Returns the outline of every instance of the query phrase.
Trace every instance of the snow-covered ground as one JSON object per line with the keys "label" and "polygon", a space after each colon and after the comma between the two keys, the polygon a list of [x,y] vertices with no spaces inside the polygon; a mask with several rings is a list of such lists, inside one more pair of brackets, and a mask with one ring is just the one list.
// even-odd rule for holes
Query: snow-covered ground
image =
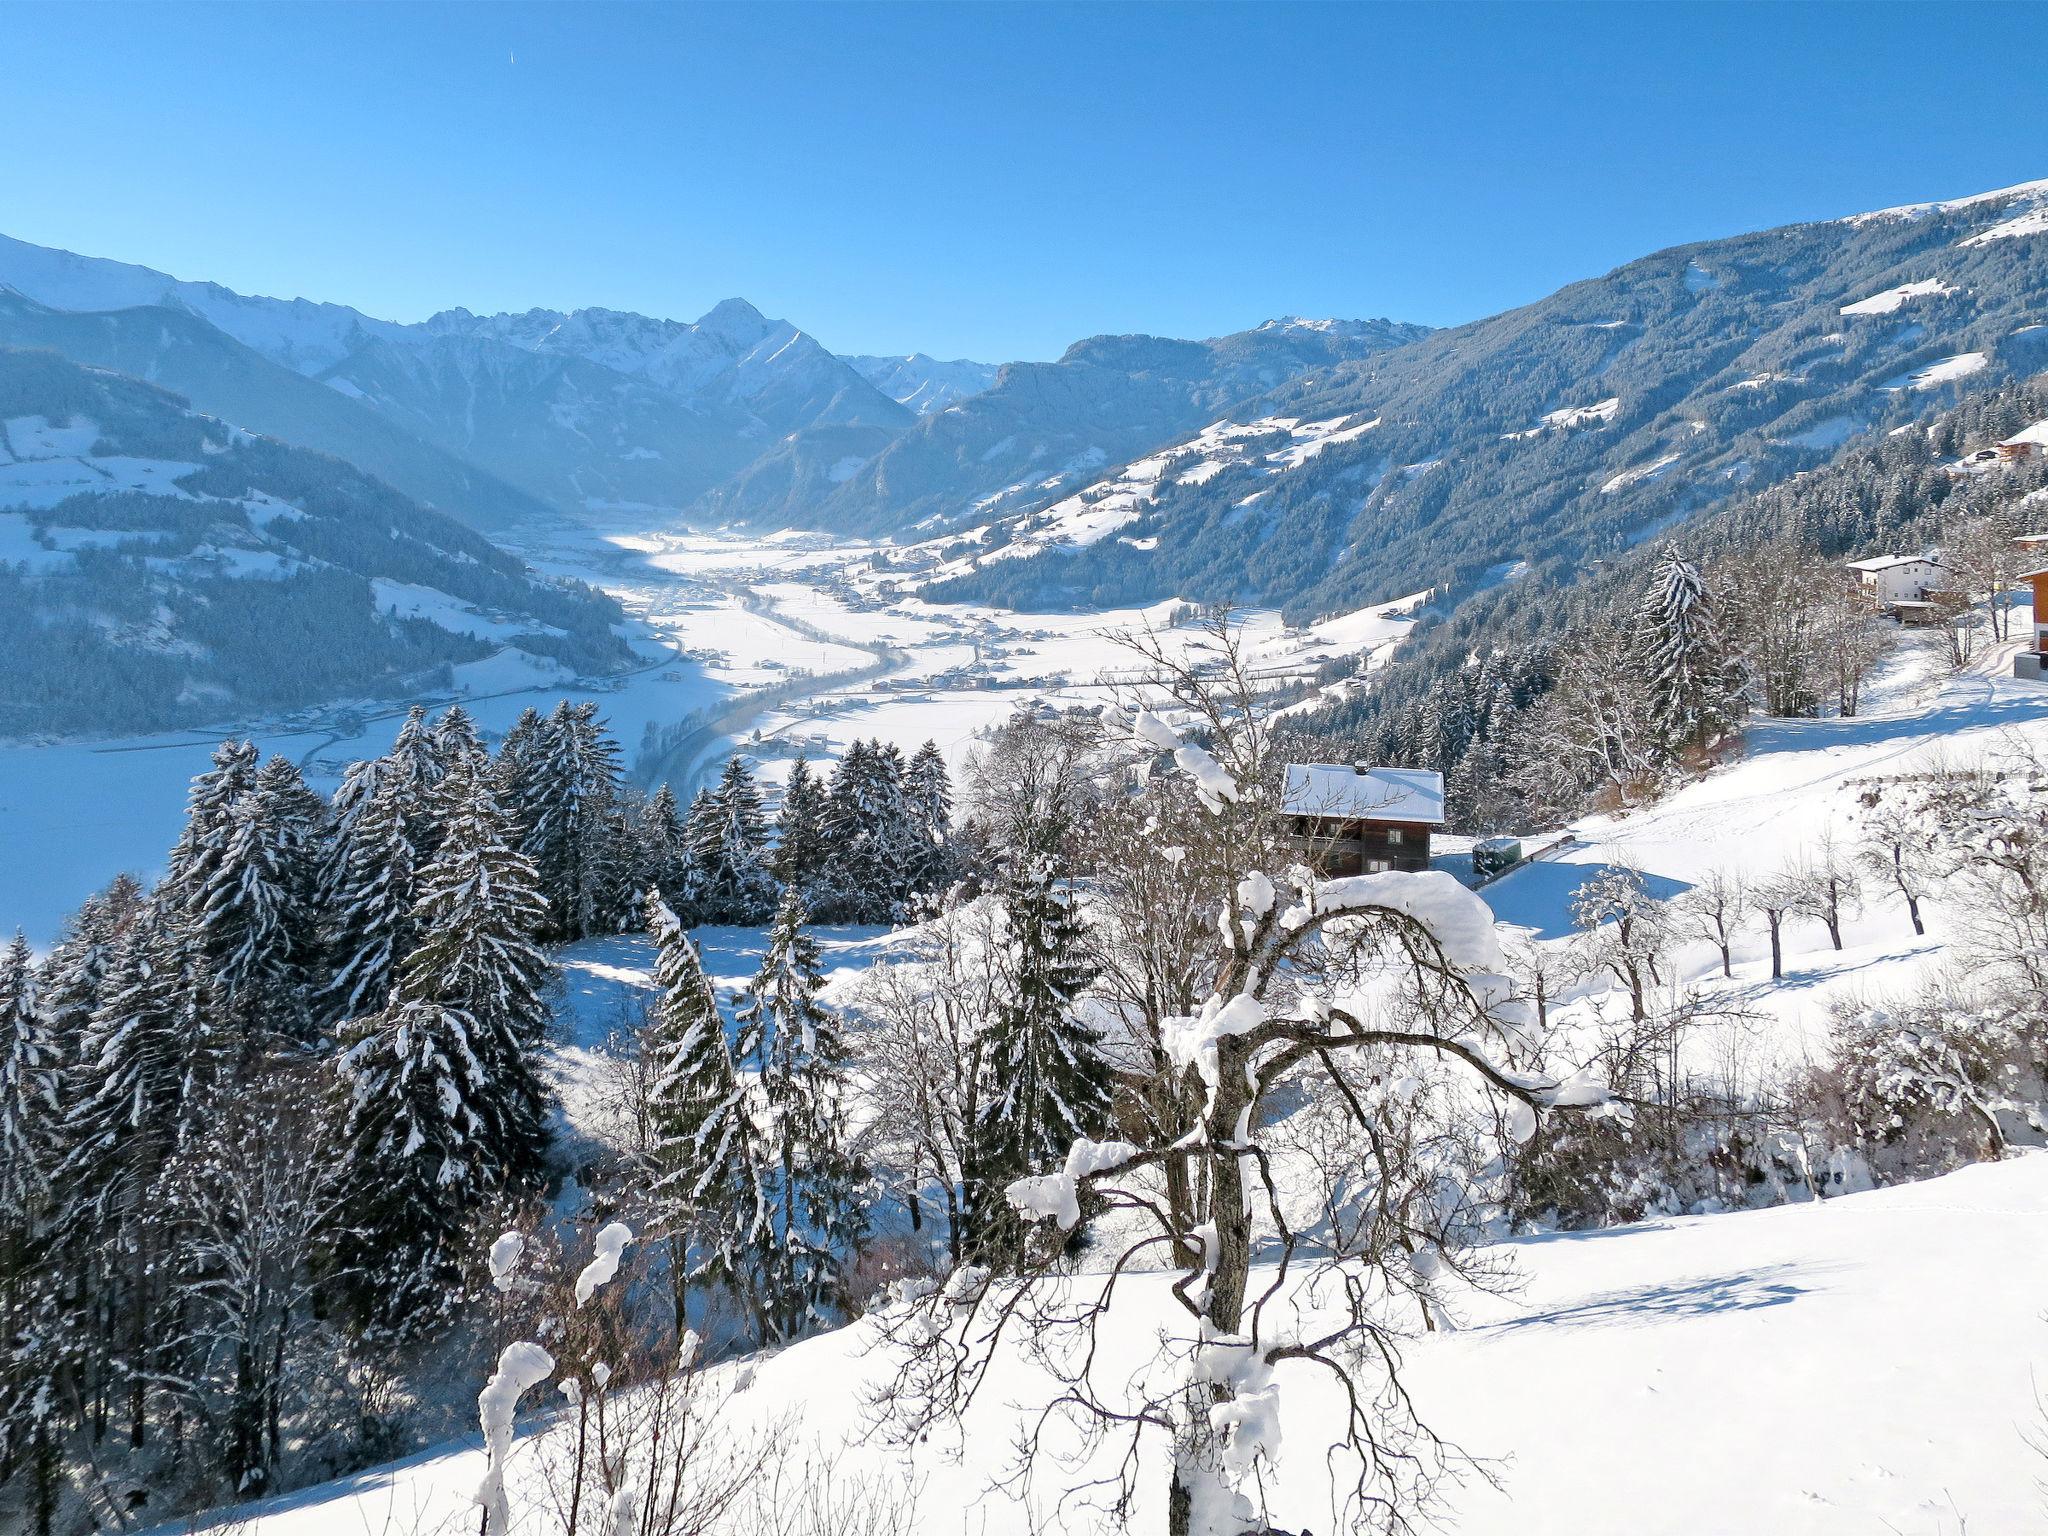
{"label": "snow-covered ground", "polygon": [[[1496,1250],[1520,1280],[1513,1295],[1467,1297],[1461,1327],[1408,1343],[1403,1374],[1425,1422],[1494,1469],[1497,1488],[1474,1476],[1452,1492],[1447,1528],[1473,1536],[1846,1536],[1954,1536],[2039,1530],[2043,1515],[2036,1383],[2048,1361],[2048,1153],[1808,1205],[1511,1241]],[[1082,1503],[1060,1508],[1055,1495],[1081,1481],[1079,1471],[1046,1468],[1035,1514],[993,1491],[1026,1405],[1050,1394],[1024,1359],[1011,1356],[963,1428],[903,1454],[869,1438],[872,1392],[889,1381],[890,1357],[862,1323],[763,1359],[717,1414],[729,1435],[794,1418],[782,1433],[919,1494],[914,1530],[940,1536],[1117,1529]],[[242,1513],[239,1536],[341,1536],[472,1531],[483,1456],[475,1438]],[[1336,1407],[1326,1380],[1306,1367],[1282,1368],[1282,1446],[1273,1515],[1281,1529],[1332,1530],[1325,1448]],[[1161,1276],[1125,1279],[1098,1376],[1116,1382],[1153,1352],[1172,1322]],[[1162,1460],[1153,1446],[1132,1530],[1159,1530]],[[537,1454],[529,1437],[513,1455],[513,1487]],[[551,1527],[537,1517],[513,1528],[540,1536]]]}
{"label": "snow-covered ground", "polygon": [[[2033,753],[2048,758],[2048,687],[2010,676],[2013,643],[1991,648],[1963,673],[1949,672],[1935,634],[1909,632],[1870,688],[1857,718],[1755,722],[1743,756],[1660,802],[1632,813],[1590,818],[1572,828],[1574,841],[1511,872],[1481,890],[1499,920],[1554,946],[1570,941],[1570,897],[1601,868],[1620,864],[1641,872],[1652,896],[1673,898],[1716,870],[1732,871],[1749,884],[1813,855],[1827,836],[1853,852],[1859,836],[1856,780]],[[1771,983],[1768,935],[1757,921],[1734,948],[1734,979],[1721,981],[1716,951],[1701,941],[1681,952],[1669,983],[1698,988],[1770,1027],[1752,1030],[1759,1064],[1802,1060],[1822,1048],[1830,1004],[1839,999],[1878,1000],[1907,993],[1947,959],[1946,942],[1955,931],[1938,898],[1925,906],[1928,935],[1916,939],[1904,906],[1873,887],[1861,914],[1844,923],[1844,948],[1835,952],[1821,924],[1797,921],[1786,925],[1784,980]],[[2014,610],[2014,634],[2028,633],[2028,609]]]}
{"label": "snow-covered ground", "polygon": [[[1405,1343],[1405,1381],[1425,1422],[1493,1470],[1454,1489],[1443,1521],[1476,1536],[1720,1536],[1733,1532],[1947,1535],[2037,1529],[2044,1514],[2037,1379],[2048,1366],[2048,1154],[2032,1153],[1921,1183],[1759,1211],[1679,1217],[1593,1232],[1511,1239],[1492,1251],[1516,1277],[1511,1292],[1458,1298],[1459,1327]],[[1670,897],[1721,868],[1755,879],[1814,852],[1824,836],[1855,841],[1858,779],[2048,748],[2048,688],[2010,678],[2010,644],[1952,674],[1931,635],[1908,634],[1872,684],[1857,719],[1757,723],[1744,754],[1653,807],[1582,821],[1569,842],[1485,888],[1496,917],[1547,945],[1569,942],[1571,893],[1602,866],[1625,863]],[[706,561],[726,585],[704,587],[704,604],[749,591],[786,625],[904,652],[911,690],[807,705],[768,725],[836,742],[866,733],[902,740],[946,722],[954,745],[1023,696],[1100,700],[1099,674],[1123,664],[1110,625],[1165,620],[1163,611],[1086,619],[963,614],[883,597],[843,547],[824,552],[837,574],[783,564],[784,547],[766,547],[767,567]],[[725,1432],[764,1428],[918,1495],[915,1530],[934,1533],[1114,1530],[1102,1512],[1057,1496],[1107,1467],[1044,1469],[1030,1509],[994,1490],[1026,1406],[1049,1395],[1035,1364],[1008,1355],[964,1427],[902,1452],[873,1437],[875,1397],[892,1367],[868,1323],[715,1374]],[[1874,898],[1835,952],[1817,924],[1789,929],[1785,978],[1773,984],[1765,935],[1746,933],[1728,983],[1702,943],[1680,953],[1668,984],[1700,987],[1740,1006],[1763,1054],[1792,1061],[1821,1049],[1830,1001],[1903,992],[1946,961],[1950,916],[1934,901],[1922,940],[1896,905]],[[274,1502],[238,1526],[252,1536],[471,1529],[482,1455],[474,1439]],[[624,937],[571,948],[554,1075],[572,1125],[594,1116],[595,1063],[606,1034],[634,1016],[651,961],[644,941]],[[1327,1381],[1283,1370],[1283,1443],[1272,1513],[1281,1529],[1331,1530]],[[1117,1382],[1146,1368],[1175,1324],[1160,1277],[1124,1279],[1099,1378]],[[1399,638],[1400,615],[1376,612],[1292,633],[1254,615],[1253,637],[1278,671],[1334,646],[1375,647]],[[821,933],[834,993],[899,941],[870,929]],[[760,957],[757,932],[713,929],[699,936],[721,991],[743,984]],[[1162,1448],[1150,1449],[1133,1530],[1158,1529]],[[1027,690],[949,681],[968,658],[997,679],[1036,679]],[[545,1415],[532,1419],[513,1466],[532,1468]],[[1563,1009],[1588,1014],[1617,1001],[1589,988]]]}

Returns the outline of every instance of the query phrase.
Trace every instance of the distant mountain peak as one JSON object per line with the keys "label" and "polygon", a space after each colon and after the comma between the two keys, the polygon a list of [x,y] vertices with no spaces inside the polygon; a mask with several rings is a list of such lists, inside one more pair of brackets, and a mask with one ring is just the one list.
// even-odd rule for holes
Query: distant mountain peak
{"label": "distant mountain peak", "polygon": [[719,302],[694,323],[698,330],[749,342],[758,338],[776,324],[744,298],[730,297]]}

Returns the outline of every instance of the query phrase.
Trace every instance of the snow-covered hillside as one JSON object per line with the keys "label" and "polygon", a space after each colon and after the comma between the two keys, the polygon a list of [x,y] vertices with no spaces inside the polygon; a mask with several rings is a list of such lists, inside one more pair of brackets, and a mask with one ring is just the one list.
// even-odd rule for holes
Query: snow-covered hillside
{"label": "snow-covered hillside", "polygon": [[[2030,1531],[2040,1522],[2037,1383],[2048,1354],[2041,1298],[2048,1285],[2048,1155],[2033,1155],[1920,1183],[1807,1205],[1514,1241],[1495,1250],[1520,1281],[1512,1296],[1468,1298],[1458,1327],[1406,1347],[1406,1378],[1427,1421],[1495,1476],[1470,1475],[1450,1496],[1449,1526],[1470,1536],[1791,1536]],[[1030,1509],[992,1491],[1028,1409],[1050,1386],[1020,1355],[1010,1358],[964,1429],[903,1454],[871,1438],[873,1394],[889,1385],[890,1361],[870,1325],[857,1325],[713,1377],[720,1431],[736,1439],[765,1426],[892,1486],[917,1489],[915,1531],[936,1536],[1014,1536],[1053,1528],[1080,1536],[1119,1528],[1084,1496],[1062,1505],[1059,1494],[1082,1481],[1081,1472],[1046,1469]],[[427,1532],[473,1527],[483,1455],[472,1440],[238,1513],[238,1536],[327,1536],[391,1528]],[[1274,1514],[1283,1529],[1330,1530],[1330,1486],[1321,1455],[1336,1406],[1317,1371],[1290,1367]],[[1125,1281],[1100,1376],[1141,1369],[1172,1322],[1161,1282]],[[513,1487],[536,1508],[537,1436],[548,1434],[544,1389],[513,1462]],[[1133,1530],[1161,1529],[1156,1502],[1140,1503]],[[1140,1489],[1162,1488],[1163,1462],[1153,1458]],[[1113,1446],[1086,1470],[1104,1476],[1118,1451]],[[514,1533],[551,1529],[536,1511]]]}

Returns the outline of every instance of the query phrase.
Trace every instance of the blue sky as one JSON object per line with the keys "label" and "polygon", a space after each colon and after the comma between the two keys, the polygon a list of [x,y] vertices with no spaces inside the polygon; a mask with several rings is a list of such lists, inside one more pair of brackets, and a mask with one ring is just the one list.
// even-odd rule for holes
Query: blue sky
{"label": "blue sky", "polygon": [[1280,314],[1389,316],[1442,324],[1492,313],[1671,243],[2048,177],[2048,6],[1784,6],[927,7],[63,6],[7,8],[0,232],[265,293],[334,299],[401,320],[460,303],[476,310],[596,304],[690,318],[732,293],[797,322],[836,350],[1042,358],[1093,332],[1217,335]]}

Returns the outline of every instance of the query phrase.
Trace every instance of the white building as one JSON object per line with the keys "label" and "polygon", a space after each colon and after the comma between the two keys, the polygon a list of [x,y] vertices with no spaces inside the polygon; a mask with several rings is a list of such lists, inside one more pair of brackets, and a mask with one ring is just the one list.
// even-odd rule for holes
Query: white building
{"label": "white building", "polygon": [[1887,555],[1849,562],[1847,568],[1856,574],[1864,591],[1881,610],[1888,610],[1900,604],[1928,602],[1930,594],[1941,587],[1945,573],[1938,562],[1925,556]]}

